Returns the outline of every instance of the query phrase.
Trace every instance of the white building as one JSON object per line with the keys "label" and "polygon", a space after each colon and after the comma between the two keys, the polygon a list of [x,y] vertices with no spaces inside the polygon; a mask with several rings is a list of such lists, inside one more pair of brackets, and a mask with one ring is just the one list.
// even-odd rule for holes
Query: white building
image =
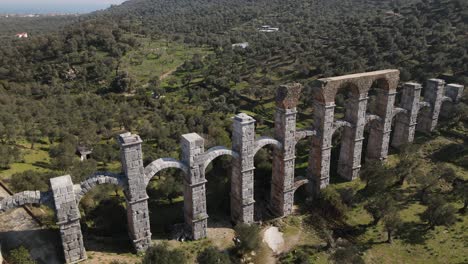
{"label": "white building", "polygon": [[238,43],[232,44],[232,48],[234,48],[239,47],[244,49],[248,47],[249,47],[249,43],[248,42],[244,42],[242,43]]}
{"label": "white building", "polygon": [[279,31],[279,28],[275,27],[272,27],[268,25],[265,25],[261,26],[258,30],[261,32],[275,32]]}
{"label": "white building", "polygon": [[15,35],[17,38],[28,38],[28,33],[24,32],[23,33],[19,33]]}

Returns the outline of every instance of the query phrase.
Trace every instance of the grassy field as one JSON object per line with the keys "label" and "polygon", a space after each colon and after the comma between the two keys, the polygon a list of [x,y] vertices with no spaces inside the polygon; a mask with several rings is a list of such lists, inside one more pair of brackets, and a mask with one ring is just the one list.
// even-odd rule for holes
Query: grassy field
{"label": "grassy field", "polygon": [[203,56],[209,53],[209,50],[205,48],[192,47],[176,42],[169,42],[165,40],[153,40],[149,38],[137,38],[140,40],[141,46],[137,49],[131,51],[123,58],[122,65],[122,69],[126,71],[137,80],[137,87],[144,86],[152,79],[156,77],[163,79],[175,70],[187,60],[189,60],[196,54]]}
{"label": "grassy field", "polygon": [[30,170],[41,172],[49,171],[48,167],[50,160],[48,152],[50,145],[39,143],[35,144],[34,149],[30,149],[30,144],[26,142],[18,142],[21,152],[23,156],[23,161],[21,162],[11,164],[10,169],[0,171],[0,180],[9,180],[13,174],[22,172]]}

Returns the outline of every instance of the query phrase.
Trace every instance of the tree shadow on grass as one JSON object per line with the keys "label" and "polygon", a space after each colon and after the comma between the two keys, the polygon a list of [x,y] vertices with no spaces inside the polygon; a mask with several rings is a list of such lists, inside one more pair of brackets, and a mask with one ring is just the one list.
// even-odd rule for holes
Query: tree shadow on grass
{"label": "tree shadow on grass", "polygon": [[41,161],[36,161],[38,162],[33,162],[35,163],[31,164],[37,167],[40,167],[41,168],[53,170],[54,168],[51,164]]}
{"label": "tree shadow on grass", "polygon": [[411,244],[424,244],[427,238],[426,236],[427,232],[427,225],[414,222],[404,222],[401,227],[397,233],[397,236],[406,243]]}

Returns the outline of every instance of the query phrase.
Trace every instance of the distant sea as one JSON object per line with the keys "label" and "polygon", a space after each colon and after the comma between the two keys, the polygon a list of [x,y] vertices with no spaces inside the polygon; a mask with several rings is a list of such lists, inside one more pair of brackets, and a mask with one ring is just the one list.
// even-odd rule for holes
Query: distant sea
{"label": "distant sea", "polygon": [[19,4],[1,3],[1,0],[0,1],[0,14],[39,14],[62,13],[87,13],[103,9],[110,7],[110,4],[102,4],[98,3],[90,4],[91,3],[81,4],[77,3],[73,4],[64,4],[46,5],[42,4],[32,5],[27,5],[27,6]]}

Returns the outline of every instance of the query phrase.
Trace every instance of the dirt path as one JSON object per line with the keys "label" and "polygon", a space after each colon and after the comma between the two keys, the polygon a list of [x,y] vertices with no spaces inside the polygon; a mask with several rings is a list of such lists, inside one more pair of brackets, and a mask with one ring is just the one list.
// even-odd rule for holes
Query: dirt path
{"label": "dirt path", "polygon": [[167,78],[168,77],[177,70],[178,67],[175,68],[164,73],[160,76],[160,79],[161,81]]}

